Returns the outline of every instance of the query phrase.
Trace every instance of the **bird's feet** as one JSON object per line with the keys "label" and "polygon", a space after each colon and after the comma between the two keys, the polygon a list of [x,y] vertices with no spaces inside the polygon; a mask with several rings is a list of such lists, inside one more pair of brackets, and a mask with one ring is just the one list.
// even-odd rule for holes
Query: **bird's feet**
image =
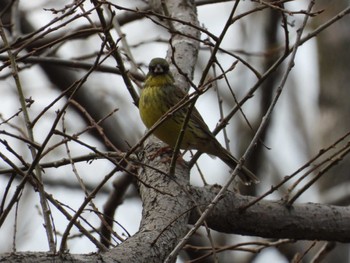
{"label": "bird's feet", "polygon": [[[160,162],[166,163],[167,162],[171,162],[173,154],[174,153],[172,148],[168,146],[166,146],[164,147],[158,148],[158,149],[149,155],[149,159],[152,160],[153,160],[156,158],[160,158]],[[186,164],[185,163],[184,158],[183,160],[182,155],[183,154],[179,153],[176,160],[177,164],[182,165]]]}

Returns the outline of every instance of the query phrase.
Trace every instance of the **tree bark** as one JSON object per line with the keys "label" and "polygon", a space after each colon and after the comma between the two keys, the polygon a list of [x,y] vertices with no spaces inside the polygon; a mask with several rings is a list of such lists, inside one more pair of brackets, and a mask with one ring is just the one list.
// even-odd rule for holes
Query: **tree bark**
{"label": "tree bark", "polygon": [[[0,255],[1,262],[62,262],[162,262],[178,242],[186,233],[188,229],[188,223],[194,223],[198,218],[198,213],[195,204],[200,204],[202,209],[211,201],[219,190],[219,186],[195,187],[189,185],[189,171],[184,161],[178,161],[175,177],[171,178],[164,174],[168,168],[168,162],[163,159],[152,160],[156,147],[145,155],[146,165],[157,168],[141,168],[140,179],[140,192],[143,203],[143,217],[139,231],[118,246],[105,253],[97,254],[75,255],[69,254],[60,256],[39,252],[8,253]],[[310,203],[294,205],[288,208],[282,202],[272,201],[261,201],[246,210],[241,210],[245,205],[252,201],[254,197],[243,196],[229,191],[216,207],[206,220],[208,227],[221,232],[257,236],[268,238],[288,238],[294,240],[323,240],[343,242],[350,242],[350,208]]]}

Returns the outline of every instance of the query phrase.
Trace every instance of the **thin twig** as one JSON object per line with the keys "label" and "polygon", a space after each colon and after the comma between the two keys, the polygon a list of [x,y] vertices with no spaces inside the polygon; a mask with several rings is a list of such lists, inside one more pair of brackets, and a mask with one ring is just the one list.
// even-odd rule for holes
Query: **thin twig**
{"label": "thin twig", "polygon": [[[223,186],[215,197],[205,210],[191,229],[183,238],[177,245],[169,255],[165,261],[166,262],[172,262],[172,261],[178,253],[181,248],[186,244],[188,240],[197,230],[201,226],[208,214],[212,211],[215,206],[221,199],[228,188],[231,184],[235,177],[239,169],[241,169],[243,162],[250,154],[259,138],[260,135],[266,126],[269,119],[281,93],[290,71],[294,65],[294,60],[299,46],[298,44],[300,41],[302,33],[308,19],[308,15],[305,15],[303,25],[299,28],[294,48],[289,62],[287,68],[278,88],[276,94],[257,131],[255,135],[250,144],[246,150],[239,163],[232,173],[227,183]],[[309,5],[308,10],[311,10],[313,5],[314,5],[314,1],[310,1]],[[237,4],[240,1],[236,1]]]}
{"label": "thin twig", "polygon": [[[26,99],[24,93],[17,68],[17,64],[15,56],[10,49],[10,45],[7,39],[1,19],[0,20],[0,35],[3,41],[6,48],[8,48],[7,51],[11,64],[11,68],[13,77],[15,81],[19,99],[21,106],[25,122],[26,130],[30,141],[35,142],[33,130],[31,126],[31,122],[28,111],[26,103]],[[50,251],[50,252],[55,253],[56,251],[53,224],[50,217],[51,212],[44,194],[44,188],[43,184],[40,184],[39,190],[40,202],[43,216],[45,224],[45,230]],[[42,173],[40,167],[37,165],[34,166],[35,171],[35,175],[41,183],[42,182]],[[38,157],[38,153],[33,147],[29,147],[33,160],[34,160]]]}

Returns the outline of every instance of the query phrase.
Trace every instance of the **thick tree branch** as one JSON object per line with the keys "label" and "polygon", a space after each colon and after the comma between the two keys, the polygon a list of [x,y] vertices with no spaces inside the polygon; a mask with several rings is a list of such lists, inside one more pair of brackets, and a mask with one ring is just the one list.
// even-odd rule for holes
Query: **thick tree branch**
{"label": "thick tree branch", "polygon": [[[140,169],[140,193],[143,203],[143,217],[139,231],[117,247],[99,255],[79,255],[49,256],[44,253],[32,253],[2,254],[0,258],[1,262],[38,262],[42,258],[66,263],[67,257],[73,262],[95,262],[99,260],[106,262],[162,262],[172,249],[187,232],[187,224],[197,222],[198,214],[194,203],[201,204],[202,208],[211,202],[220,189],[220,186],[190,187],[188,179],[189,171],[182,160],[178,160],[175,178],[169,178],[166,173],[169,166],[169,155],[162,155],[154,158],[154,154],[160,150],[152,143],[145,156],[145,167]],[[225,196],[206,219],[207,226],[215,230],[221,232],[264,237],[269,238],[279,238],[319,240],[350,242],[350,208],[311,203],[301,204],[296,204],[289,208],[280,201],[261,201],[243,212],[242,207],[251,202],[254,197],[243,196],[232,192],[227,192]],[[27,261],[21,261],[24,257]],[[158,167],[154,169],[149,167]]]}
{"label": "thick tree branch", "polygon": [[[246,210],[241,209],[256,197],[242,196],[233,192],[227,192],[225,196],[218,204],[206,220],[209,227],[219,232],[230,233],[271,238],[286,238],[298,240],[323,240],[345,242],[350,242],[350,207],[344,207],[313,203],[297,204],[290,207],[285,206],[282,201],[261,201]],[[218,186],[208,186],[204,188],[198,187],[191,187],[190,192],[196,202],[205,205],[210,203],[221,188]],[[198,215],[194,209],[188,222],[193,223],[197,221]]]}
{"label": "thick tree branch", "polygon": [[163,262],[166,257],[186,232],[189,213],[193,207],[193,203],[186,190],[189,180],[189,171],[185,163],[182,159],[178,161],[174,177],[169,177],[169,155],[166,155],[154,157],[162,150],[157,142],[153,142],[147,146],[147,151],[144,158],[145,166],[140,169],[139,177],[140,175],[139,190],[143,205],[142,219],[139,231],[133,236],[114,249],[107,253],[107,255],[112,255],[122,262]]}
{"label": "thick tree branch", "polygon": [[[281,201],[260,201],[245,210],[244,207],[256,198],[243,196],[233,192],[225,192],[222,199],[218,198],[219,186],[194,187],[189,184],[189,169],[183,160],[176,160],[175,176],[169,177],[169,163],[171,154],[161,153],[159,147],[164,145],[154,141],[146,147],[138,177],[138,187],[143,205],[142,220],[138,232],[117,246],[103,253],[85,255],[61,254],[54,255],[40,252],[10,253],[0,255],[0,262],[153,262],[164,262],[175,246],[183,241],[188,241],[184,237],[188,231],[188,225],[197,222],[200,210],[204,211],[215,199],[219,200],[212,211],[205,217],[205,222],[208,227],[219,232],[268,238],[286,238],[294,240],[323,240],[345,242],[350,242],[350,208],[309,203],[287,206]],[[159,7],[152,6],[153,12],[145,13],[131,12],[129,19],[145,17],[168,29],[171,36],[167,57],[172,63],[172,70],[180,87],[186,90],[192,77],[198,54],[200,32],[197,28],[199,24],[194,0],[176,0],[158,1]],[[75,97],[79,104],[74,104],[80,111],[92,126],[100,119],[104,131],[99,134],[98,138],[106,136],[116,148],[126,151],[130,148],[125,142],[127,135],[123,128],[130,125],[130,120],[122,116],[105,117],[111,115],[122,100],[110,104],[108,100],[104,101],[97,96],[96,89],[86,89],[86,87],[79,90]],[[60,59],[49,61],[47,57],[27,57],[26,62],[39,63],[48,78],[61,90],[65,90],[79,77],[61,66],[75,66],[73,62]],[[66,35],[66,24],[60,24],[58,34],[62,34],[62,38],[51,38],[48,33],[42,39],[33,34],[33,42],[29,41],[25,55],[42,41],[54,46],[66,39],[75,39],[82,36],[81,33],[96,34],[99,29],[84,32],[72,30],[70,35]],[[278,60],[267,73],[259,77],[259,81],[250,89],[249,94],[253,95],[262,82],[275,71],[286,57]],[[335,17],[305,37],[300,36],[294,48],[299,46],[335,22]],[[110,214],[113,214],[120,196],[116,199],[117,194],[122,195],[126,188],[126,183],[124,189],[118,188],[119,192],[111,199]],[[21,18],[23,34],[35,31],[27,20]],[[231,54],[214,38],[214,44],[208,41],[209,46],[216,46],[226,54]],[[119,69],[113,69],[102,64],[99,69],[118,74]],[[4,12],[3,19],[12,31],[12,21],[6,18],[11,12]],[[92,240],[94,236],[81,227],[80,232]],[[59,200],[54,199],[54,194],[47,193],[47,198],[57,205]],[[287,40],[285,45],[286,56],[292,51]],[[79,68],[91,68],[90,64],[80,62]],[[337,20],[349,13],[348,8],[337,17]],[[229,20],[228,26],[243,16],[238,16]],[[17,48],[16,44],[25,44],[18,39],[10,48]],[[70,220],[71,216],[62,208],[62,213]],[[0,4],[0,10],[6,10],[4,4]],[[162,13],[161,17],[153,16],[157,12]],[[212,243],[213,252],[217,244]],[[23,55],[20,48],[17,55]],[[252,96],[246,96],[242,103]],[[137,137],[135,133],[129,141]],[[105,25],[106,33],[110,27]],[[62,159],[60,165],[67,161]],[[90,13],[84,12],[87,18]],[[68,164],[73,161],[69,157]],[[27,164],[23,160],[23,168]],[[237,6],[240,1],[234,1]],[[43,51],[44,46],[38,46]],[[128,78],[126,70],[124,76]],[[207,43],[202,40],[203,46]],[[118,47],[118,52],[123,50]],[[176,250],[175,257],[179,254]],[[22,41],[28,40],[22,37]],[[106,54],[101,50],[100,54]],[[232,110],[232,116],[236,110]],[[16,235],[21,236],[19,231]]]}

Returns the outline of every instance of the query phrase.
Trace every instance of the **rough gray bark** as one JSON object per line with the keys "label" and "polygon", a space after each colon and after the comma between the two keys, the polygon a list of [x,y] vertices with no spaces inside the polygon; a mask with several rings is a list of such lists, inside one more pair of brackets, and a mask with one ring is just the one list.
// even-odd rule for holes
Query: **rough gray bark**
{"label": "rough gray bark", "polygon": [[143,205],[142,218],[139,231],[131,237],[114,249],[105,254],[118,259],[122,262],[162,262],[181,238],[186,232],[189,215],[193,207],[192,197],[186,192],[189,182],[189,171],[184,161],[178,160],[175,177],[169,177],[169,156],[159,157],[154,157],[161,148],[155,147],[158,143],[153,143],[147,147],[144,158],[145,167],[140,168],[139,179],[139,190]]}
{"label": "rough gray bark", "polygon": [[[61,256],[57,255],[53,256],[46,253],[8,253],[0,255],[0,262],[62,262],[163,262],[166,257],[188,230],[188,223],[194,223],[198,218],[198,213],[195,204],[200,204],[201,210],[212,200],[219,190],[219,186],[195,187],[189,185],[189,171],[182,159],[178,161],[175,177],[171,178],[163,173],[168,171],[169,155],[154,158],[154,154],[160,148],[154,148],[155,144],[147,150],[144,158],[146,166],[140,169],[139,182],[140,192],[143,204],[143,217],[139,231],[118,246],[105,253],[84,255],[75,255],[69,254]],[[241,210],[245,205],[254,200],[254,197],[243,196],[229,191],[208,217],[206,221],[210,228],[222,232],[265,237],[270,238],[279,238],[339,241],[340,242],[350,242],[350,208],[310,203],[294,205],[288,208],[282,202],[272,201],[261,201],[246,210]]]}
{"label": "rough gray bark", "polygon": [[[135,262],[163,262],[172,249],[187,232],[188,224],[195,223],[198,218],[197,203],[202,210],[211,202],[218,191],[218,186],[194,187],[189,185],[189,171],[185,163],[179,159],[175,176],[171,178],[165,174],[169,169],[168,155],[154,158],[157,154],[157,143],[147,148],[144,158],[145,166],[140,169],[139,180],[139,189],[143,204],[143,217],[139,231],[121,244],[105,253],[85,255],[64,254],[60,256],[43,253],[9,253],[0,255],[0,261],[5,262]],[[350,242],[350,208],[316,204],[297,204],[291,207],[286,207],[282,202],[272,201],[262,201],[246,210],[240,209],[255,198],[243,196],[228,191],[225,196],[207,218],[206,222],[210,228],[221,232],[264,237],[269,238],[280,238],[339,241],[340,242]],[[173,36],[172,47],[176,50],[170,49],[168,56],[173,58],[178,66],[191,78],[199,47],[198,42],[194,40],[200,34],[192,27],[187,27],[180,23],[173,23],[169,28]],[[166,1],[170,16],[181,15],[184,20],[197,25],[195,8],[192,0],[186,4],[182,1]],[[103,114],[93,97],[87,94],[82,93],[79,101],[90,112],[101,113],[93,116],[97,120],[106,115],[113,107]],[[62,76],[65,82],[56,82],[62,89],[66,88],[75,80],[67,77],[63,71],[58,75],[58,68],[50,70],[55,77]],[[119,125],[117,121],[104,126],[107,137],[119,135],[114,131]],[[120,140],[123,136],[119,136],[116,141],[111,140],[117,148],[122,148]],[[49,66],[46,73],[50,77]],[[87,107],[92,104],[98,107]],[[334,92],[331,88],[327,92]],[[177,79],[182,77],[177,74]]]}
{"label": "rough gray bark", "polygon": [[[350,208],[313,203],[297,204],[290,207],[285,206],[282,201],[261,201],[245,210],[241,209],[254,200],[256,197],[242,196],[233,192],[228,192],[215,209],[209,216],[206,221],[209,227],[219,232],[258,236],[268,238],[287,238],[299,240],[325,240],[345,242],[350,242],[350,233],[346,233],[350,228]],[[190,187],[190,191],[197,203],[208,204],[219,190],[217,186],[209,186],[205,188]],[[190,223],[194,223],[198,216],[194,210],[190,218]]]}

